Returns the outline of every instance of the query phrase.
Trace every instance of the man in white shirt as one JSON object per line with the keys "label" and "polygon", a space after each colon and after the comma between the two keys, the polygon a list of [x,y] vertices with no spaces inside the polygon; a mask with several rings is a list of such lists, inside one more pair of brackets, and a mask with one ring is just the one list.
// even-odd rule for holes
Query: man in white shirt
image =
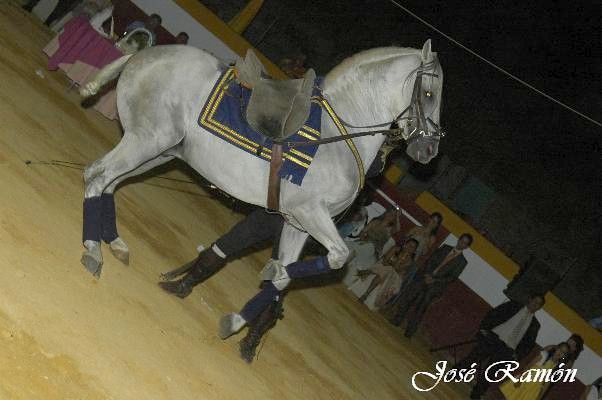
{"label": "man in white shirt", "polygon": [[[478,363],[479,374],[476,380],[476,384],[471,392],[471,399],[480,399],[488,389],[489,383],[485,378],[484,373],[488,366],[499,361],[508,361],[515,360],[519,361],[530,353],[534,346],[540,325],[534,314],[546,304],[543,295],[532,295],[526,305],[511,301],[502,304],[490,310],[481,323],[479,332],[477,336],[477,344],[468,356],[457,364],[454,368],[470,368],[472,363]],[[490,371],[488,376],[495,376],[495,371]]]}

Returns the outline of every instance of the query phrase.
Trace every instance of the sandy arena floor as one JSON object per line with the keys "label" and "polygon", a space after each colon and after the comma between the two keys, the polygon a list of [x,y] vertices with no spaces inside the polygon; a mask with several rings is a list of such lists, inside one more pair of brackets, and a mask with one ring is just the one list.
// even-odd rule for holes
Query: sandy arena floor
{"label": "sandy arena floor", "polygon": [[[113,147],[121,136],[117,124],[106,120],[94,111],[81,109],[77,92],[66,93],[68,82],[61,73],[45,71],[46,58],[41,51],[52,35],[40,22],[5,0],[0,5],[0,377],[0,398],[15,400],[113,399],[117,400],[192,399],[455,399],[466,397],[466,387],[443,386],[434,392],[420,395],[410,387],[410,376],[416,371],[432,368],[434,362],[420,337],[410,342],[384,320],[361,305],[339,285],[291,292],[285,303],[286,316],[269,335],[258,360],[249,366],[238,357],[238,342],[242,334],[222,342],[216,335],[218,318],[224,313],[239,309],[257,290],[259,269],[268,256],[265,250],[234,262],[183,301],[164,293],[157,287],[158,274],[193,258],[198,243],[210,243],[241,217],[196,186],[151,178],[124,186],[117,194],[118,229],[131,248],[131,265],[125,268],[106,251],[102,279],[96,280],[80,265],[83,184],[80,170],[42,165],[25,165],[26,160],[65,160],[89,164]],[[187,177],[175,169],[167,173],[174,177]],[[34,72],[40,67],[45,72],[42,78]]]}

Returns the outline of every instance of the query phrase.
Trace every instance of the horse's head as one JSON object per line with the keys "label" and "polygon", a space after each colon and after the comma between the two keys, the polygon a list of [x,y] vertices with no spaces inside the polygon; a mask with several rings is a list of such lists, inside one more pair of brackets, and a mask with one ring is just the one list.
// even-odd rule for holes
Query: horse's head
{"label": "horse's head", "polygon": [[444,134],[439,126],[439,117],[442,91],[443,73],[436,53],[432,52],[430,40],[427,40],[421,50],[411,48],[387,47],[363,51],[345,60],[331,71],[325,78],[322,94],[332,102],[342,117],[343,125],[354,129],[381,128],[396,122],[400,129],[393,139],[404,139],[407,143],[407,153],[412,159],[425,164],[437,155],[440,137]]}
{"label": "horse's head", "polygon": [[421,52],[421,64],[412,74],[415,76],[410,106],[401,113],[398,124],[402,130],[402,137],[407,141],[407,148],[406,152],[413,160],[426,164],[437,155],[440,138],[443,134],[439,124],[443,77],[443,72],[436,53],[431,51],[431,43],[429,38],[425,43]]}

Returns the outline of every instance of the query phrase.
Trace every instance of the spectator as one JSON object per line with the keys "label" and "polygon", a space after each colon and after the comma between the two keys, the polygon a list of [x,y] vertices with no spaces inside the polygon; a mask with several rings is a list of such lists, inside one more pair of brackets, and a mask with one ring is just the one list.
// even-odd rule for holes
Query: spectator
{"label": "spectator", "polygon": [[343,280],[343,283],[348,287],[354,284],[357,279],[357,271],[367,269],[374,265],[379,258],[390,249],[384,247],[389,241],[394,233],[399,230],[398,211],[393,209],[386,212],[380,217],[374,219],[362,230],[357,241],[347,242],[351,254]]}
{"label": "spectator", "polygon": [[338,229],[339,233],[344,240],[350,242],[356,241],[360,239],[360,235],[363,229],[374,219],[384,214],[386,210],[385,208],[377,202],[373,202],[360,208],[352,216],[350,220],[341,224]]}
{"label": "spectator", "polygon": [[[565,365],[566,368],[572,368],[576,360],[579,356],[582,351],[584,346],[584,342],[581,336],[577,334],[572,334],[566,342],[569,347],[569,350],[565,356],[562,361]],[[554,351],[554,345],[543,348],[547,351]]]}
{"label": "spectator", "polygon": [[430,214],[427,224],[424,226],[417,226],[411,229],[406,235],[407,238],[412,238],[418,242],[418,248],[416,252],[416,258],[417,262],[422,256],[429,254],[436,241],[436,236],[443,219],[442,215],[437,212]]}
{"label": "spectator", "polygon": [[410,308],[414,305],[415,309],[412,317],[408,319],[405,336],[409,338],[414,335],[423,316],[431,302],[442,295],[449,284],[457,279],[468,263],[462,252],[471,245],[473,240],[471,235],[465,233],[460,236],[455,247],[444,245],[437,249],[429,259],[424,267],[419,270],[408,285],[393,302],[383,310],[386,317],[395,325],[400,325]]}
{"label": "spectator", "polygon": [[367,305],[369,309],[376,310],[385,304],[394,296],[398,293],[401,288],[404,277],[408,270],[414,269],[414,258],[416,249],[418,245],[417,241],[413,239],[409,239],[403,244],[402,248],[395,247],[389,250],[383,258],[368,270],[358,271],[359,279],[349,288],[359,297],[359,301]]}
{"label": "spectator", "polygon": [[145,22],[139,21],[135,21],[127,25],[124,35],[131,31],[135,29],[141,28],[145,28],[151,33],[152,37],[152,45],[156,44],[156,31],[162,23],[162,18],[157,14],[153,13],[147,18]]}
{"label": "spectator", "polygon": [[[509,379],[500,386],[500,390],[507,400],[523,400],[534,399],[532,400],[542,399],[550,384],[549,382],[519,382],[515,383]],[[548,370],[555,369],[562,361],[569,351],[569,345],[566,343],[561,343],[557,345],[550,346],[550,350],[542,350],[539,355],[529,362],[525,369]]]}
{"label": "spectator", "polygon": [[[472,363],[479,363],[479,374],[476,379],[476,384],[473,388],[470,395],[470,399],[480,399],[488,389],[489,385],[484,373],[488,366],[500,361],[516,360],[520,361],[532,351],[541,325],[535,317],[535,313],[544,306],[545,300],[542,295],[534,295],[529,298],[526,306],[513,301],[506,302],[490,310],[480,324],[480,330],[476,338],[477,344],[468,356],[453,368],[470,368]],[[495,376],[496,371],[490,371],[488,376]]]}
{"label": "spectator", "polygon": [[176,37],[175,44],[185,45],[188,43],[189,39],[189,35],[185,32],[180,32]]}

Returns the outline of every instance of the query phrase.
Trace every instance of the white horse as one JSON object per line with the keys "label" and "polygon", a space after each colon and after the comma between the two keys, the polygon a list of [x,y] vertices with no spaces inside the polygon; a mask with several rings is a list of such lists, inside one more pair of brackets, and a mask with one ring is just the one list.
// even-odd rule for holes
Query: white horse
{"label": "white horse", "polygon": [[[176,157],[185,161],[204,177],[226,193],[245,202],[265,207],[269,173],[268,163],[224,141],[200,127],[197,120],[214,84],[227,66],[208,53],[192,47],[171,45],[150,48],[131,56],[125,56],[101,70],[95,79],[82,90],[83,94],[92,94],[102,85],[121,74],[117,87],[117,105],[124,132],[123,138],[113,150],[86,168],[85,173],[84,227],[82,264],[95,276],[100,275],[102,265],[101,240],[106,242],[115,256],[126,264],[129,260],[129,252],[126,244],[117,234],[113,196],[116,186],[128,178],[139,175]],[[327,75],[322,86],[323,96],[352,133],[398,122],[401,127],[413,126],[413,133],[407,138],[407,155],[422,163],[427,163],[437,154],[439,139],[439,118],[443,73],[436,54],[431,52],[430,40],[420,49],[389,47],[364,51],[345,60]],[[279,282],[279,287],[285,287],[291,275],[281,266],[294,265],[308,235],[312,236],[329,251],[317,269],[337,269],[343,267],[348,257],[349,251],[331,219],[351,205],[360,188],[360,182],[386,138],[383,134],[352,139],[357,151],[355,157],[346,141],[320,145],[300,187],[284,179],[281,184],[280,209],[286,220],[280,243],[280,263],[264,274]],[[331,116],[322,112],[322,138],[332,138],[341,134]],[[411,118],[401,116],[409,109]],[[428,126],[435,126],[436,132],[430,131]]]}

